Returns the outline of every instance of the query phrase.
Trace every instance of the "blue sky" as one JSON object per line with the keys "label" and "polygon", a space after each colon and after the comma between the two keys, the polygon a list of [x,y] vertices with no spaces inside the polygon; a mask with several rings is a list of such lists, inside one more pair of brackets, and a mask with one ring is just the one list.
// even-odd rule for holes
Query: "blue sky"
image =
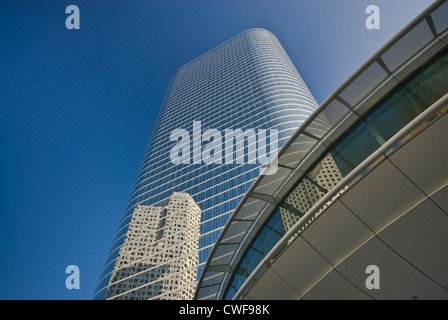
{"label": "blue sky", "polygon": [[[428,0],[211,0],[156,1],[144,0],[74,1],[0,0],[0,7],[0,160],[0,284],[0,299],[91,299],[134,180],[169,80],[174,71],[184,64],[247,29],[255,27],[266,28],[277,36],[318,102],[322,102],[370,57],[402,28],[434,1]],[[68,290],[65,286],[65,267],[76,264],[80,270],[80,290]],[[369,30],[365,27],[366,7],[373,4],[380,8],[380,30]],[[80,30],[67,30],[65,8],[73,3],[80,8]]]}

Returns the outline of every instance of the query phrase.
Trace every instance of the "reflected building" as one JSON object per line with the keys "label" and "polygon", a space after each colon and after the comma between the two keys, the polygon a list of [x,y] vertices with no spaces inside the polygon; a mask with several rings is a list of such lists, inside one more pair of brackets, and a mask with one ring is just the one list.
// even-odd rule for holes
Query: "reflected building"
{"label": "reflected building", "polygon": [[[317,164],[291,192],[284,200],[279,208],[279,212],[283,223],[284,230],[287,231],[298,222],[301,217],[312,208],[312,206],[339,182],[343,177],[331,154],[327,154],[321,162]],[[307,129],[306,133],[309,138],[315,140],[322,136],[331,129],[331,124],[324,114],[319,114],[313,122]],[[300,159],[307,152],[311,145],[309,141],[301,140],[292,146],[295,150],[294,157]]]}
{"label": "reflected building", "polygon": [[[298,222],[301,217],[313,207],[313,205],[332,189],[334,188],[343,177],[338,167],[331,154],[329,154],[311,170],[311,171],[296,187],[292,189],[290,193],[282,205],[279,209],[285,232],[287,231]],[[339,196],[345,189],[344,187],[338,195]]]}

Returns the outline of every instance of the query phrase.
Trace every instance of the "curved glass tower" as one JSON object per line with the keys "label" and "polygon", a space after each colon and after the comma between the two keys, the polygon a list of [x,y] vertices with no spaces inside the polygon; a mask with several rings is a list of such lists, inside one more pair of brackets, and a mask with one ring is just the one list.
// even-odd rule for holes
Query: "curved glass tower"
{"label": "curved glass tower", "polygon": [[[136,206],[163,206],[176,191],[190,195],[201,211],[197,274],[199,278],[212,248],[227,220],[266,164],[256,160],[251,154],[258,154],[264,133],[265,142],[273,139],[272,132],[276,132],[279,149],[318,106],[299,74],[277,39],[271,32],[261,29],[250,29],[233,38],[178,69],[171,79],[140,168],[94,296],[95,299],[113,299],[118,296],[125,300],[129,291],[141,290],[150,284],[143,283],[139,286],[112,293],[107,289],[114,284],[117,289],[120,281],[128,281],[137,275],[127,273],[126,280],[115,276],[120,266],[116,263],[125,242]],[[144,257],[135,256],[133,263],[145,264]],[[244,138],[242,143],[227,143],[238,141],[237,132]],[[180,137],[184,143],[174,151]],[[276,151],[270,143],[270,151]],[[235,134],[227,139],[229,132]],[[266,136],[266,132],[271,132],[271,137]],[[183,156],[176,158],[179,154],[180,150]],[[221,150],[224,156],[218,157]],[[151,297],[140,296],[146,300]],[[128,270],[133,268],[127,264]]]}

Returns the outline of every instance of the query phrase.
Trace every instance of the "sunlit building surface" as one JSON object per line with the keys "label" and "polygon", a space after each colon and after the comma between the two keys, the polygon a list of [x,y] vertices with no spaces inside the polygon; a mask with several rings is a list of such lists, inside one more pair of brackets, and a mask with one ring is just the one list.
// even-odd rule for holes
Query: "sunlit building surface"
{"label": "sunlit building surface", "polygon": [[[118,271],[123,258],[122,253],[127,255],[140,252],[140,246],[132,241],[134,215],[142,215],[146,206],[160,207],[175,191],[189,194],[201,210],[197,275],[198,280],[214,244],[230,216],[267,163],[257,161],[251,163],[251,150],[260,151],[256,146],[261,130],[275,130],[278,134],[278,148],[282,146],[318,106],[302,79],[275,36],[271,32],[261,29],[249,29],[181,67],[172,76],[134,185],[94,295],[95,299],[111,299],[118,294],[122,299],[135,298],[133,294],[123,294],[123,279]],[[244,137],[243,143],[231,143],[230,162],[227,156],[223,162],[204,163],[205,146],[220,133],[223,138],[228,130],[240,133],[233,139]],[[182,154],[181,163],[173,163],[171,151],[176,144],[170,137],[176,129],[192,138],[187,145],[192,152],[190,156]],[[125,276],[128,283],[125,290],[129,291],[131,281],[140,283],[147,253],[140,260],[140,271],[129,271]],[[250,139],[248,132],[257,132],[257,139]],[[229,148],[223,141],[223,152]],[[147,292],[140,297],[149,297]],[[154,286],[152,294],[157,294]]]}
{"label": "sunlit building surface", "polygon": [[188,194],[180,193],[174,193],[168,200],[166,205],[158,207],[152,206],[137,206],[134,211],[125,242],[121,247],[112,277],[113,285],[108,287],[106,298],[133,300],[152,299],[177,300],[189,300],[193,298],[196,285],[196,277],[198,264],[199,230],[201,210]]}
{"label": "sunlit building surface", "polygon": [[[278,158],[279,169],[275,175],[258,177],[233,213],[216,243],[205,266],[195,295],[195,299],[224,299],[249,300],[266,299],[303,300],[322,299],[448,299],[448,142],[448,1],[436,1],[393,38],[358,70],[307,119],[279,151]],[[378,272],[378,287],[372,288],[367,282],[372,265]]]}

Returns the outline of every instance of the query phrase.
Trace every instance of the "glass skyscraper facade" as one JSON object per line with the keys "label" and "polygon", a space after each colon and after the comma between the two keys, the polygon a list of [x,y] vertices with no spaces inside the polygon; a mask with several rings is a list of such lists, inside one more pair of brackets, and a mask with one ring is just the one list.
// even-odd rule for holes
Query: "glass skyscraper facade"
{"label": "glass skyscraper facade", "polygon": [[[259,143],[261,130],[278,132],[278,148],[280,148],[318,106],[299,74],[275,36],[269,31],[262,29],[249,29],[178,69],[174,74],[170,82],[126,207],[104,267],[94,298],[104,299],[109,286],[121,280],[111,274],[117,274],[116,263],[127,236],[133,213],[138,206],[162,206],[176,191],[190,195],[201,210],[201,217],[199,241],[199,265],[197,273],[199,277],[215,242],[229,217],[257,177],[265,164],[250,160],[250,151],[260,147],[256,139],[247,138],[243,144],[232,144],[232,158],[225,161],[204,161],[205,142],[213,140],[215,146],[221,142],[216,134],[221,133],[223,137],[230,130],[246,133],[255,131]],[[188,141],[188,150],[193,150],[191,156],[178,163],[174,163],[171,154],[176,143],[171,134],[177,130],[184,130],[193,138]],[[244,159],[235,159],[234,155],[242,155]],[[223,150],[229,147],[223,142]],[[198,155],[194,150],[203,150]],[[127,297],[121,293],[121,298]]]}

